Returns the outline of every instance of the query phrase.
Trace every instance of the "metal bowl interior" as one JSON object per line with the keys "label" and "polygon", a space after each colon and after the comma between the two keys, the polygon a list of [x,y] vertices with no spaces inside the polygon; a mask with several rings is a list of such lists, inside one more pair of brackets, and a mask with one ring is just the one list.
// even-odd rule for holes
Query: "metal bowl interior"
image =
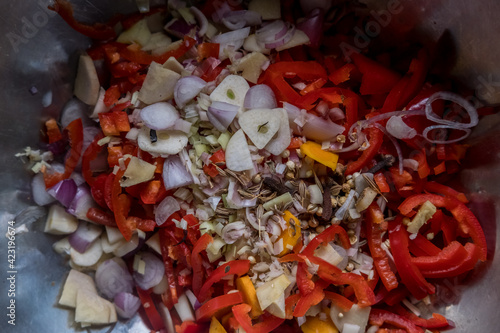
{"label": "metal bowl interior", "polygon": [[[0,157],[0,235],[7,233],[7,221],[15,221],[16,228],[25,224],[29,232],[17,234],[15,243],[16,255],[16,288],[15,292],[16,326],[9,325],[4,314],[0,324],[1,332],[29,332],[35,328],[40,332],[82,332],[72,324],[69,311],[56,306],[62,282],[68,269],[64,260],[52,250],[52,243],[59,238],[42,233],[45,210],[36,206],[31,199],[30,176],[15,154],[22,151],[26,146],[36,146],[42,121],[50,116],[56,117],[64,105],[71,97],[78,52],[89,46],[89,41],[72,30],[56,15],[47,9],[50,0],[29,1],[29,7],[23,2],[0,0],[4,14],[0,18],[0,30],[3,35],[0,45],[0,65],[3,73],[0,79],[1,113],[0,130],[2,153]],[[477,2],[391,0],[387,1],[365,0],[374,22],[378,22],[382,34],[390,35],[391,30],[404,30],[425,44],[434,42],[446,31],[454,51],[452,74],[475,91],[485,103],[495,104],[500,102],[500,69],[500,50],[497,44],[492,44],[500,27],[496,14],[500,12],[500,2],[489,0]],[[500,303],[500,259],[496,243],[500,238],[498,223],[500,219],[500,139],[496,132],[500,129],[500,116],[490,116],[484,119],[469,139],[471,146],[462,171],[455,181],[467,191],[471,199],[471,208],[478,216],[488,238],[489,260],[481,264],[464,285],[450,279],[448,289],[443,289],[443,299],[452,304],[442,309],[446,316],[453,320],[458,328],[449,332],[497,332],[498,310],[495,305]],[[134,9],[134,1],[121,2],[118,9],[114,0],[71,1],[79,7],[79,18],[90,22],[107,18],[115,11],[127,12]],[[137,317],[127,323],[119,323],[113,327],[95,328],[92,332],[137,332],[148,331]],[[0,250],[4,255],[1,265],[2,295],[6,295],[9,288],[6,238],[0,237]],[[391,14],[387,23],[376,14],[396,8]],[[2,297],[1,305],[4,310],[9,305],[6,297]]]}

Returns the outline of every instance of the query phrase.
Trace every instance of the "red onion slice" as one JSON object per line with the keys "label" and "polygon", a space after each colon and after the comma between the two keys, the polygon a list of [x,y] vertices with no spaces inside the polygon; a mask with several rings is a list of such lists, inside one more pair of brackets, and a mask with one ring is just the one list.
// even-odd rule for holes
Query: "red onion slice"
{"label": "red onion slice", "polygon": [[219,54],[220,56],[224,55],[224,50],[231,47],[235,50],[237,50],[243,45],[244,41],[249,35],[250,31],[250,27],[243,28],[218,35],[217,35],[212,38],[212,42],[220,44]]}
{"label": "red onion slice", "polygon": [[218,176],[214,177],[212,183],[213,187],[209,188],[208,187],[202,188],[202,191],[208,196],[215,196],[220,190],[224,189],[229,185],[229,181],[228,177],[224,177],[220,175],[216,175]]}
{"label": "red onion slice", "polygon": [[[449,144],[457,142],[462,140],[469,136],[471,132],[471,129],[467,128],[458,128],[453,126],[441,125],[434,125],[428,127],[424,129],[422,135],[425,139],[431,143],[438,144]],[[428,134],[437,129],[448,130],[457,130],[465,132],[463,133],[465,134],[460,137],[455,139],[449,140],[445,140],[446,134],[441,136],[444,138],[430,139]]]}
{"label": "red onion slice", "polygon": [[184,36],[189,35],[191,31],[195,26],[193,25],[188,24],[185,20],[181,19],[174,18],[164,26],[164,30],[165,30],[172,35],[179,38],[183,38]]}
{"label": "red onion slice", "polygon": [[209,108],[207,115],[209,120],[215,128],[222,132],[226,131],[228,127],[232,122],[236,116],[239,110],[239,107],[235,105],[223,102],[213,102]]}
{"label": "red onion slice", "polygon": [[305,19],[305,20],[297,24],[297,28],[303,31],[309,38],[310,42],[310,46],[315,47],[319,47],[321,39],[323,32],[324,11],[316,7]]}
{"label": "red onion slice", "polygon": [[191,12],[195,17],[199,25],[199,29],[198,34],[201,37],[205,35],[207,31],[208,27],[208,21],[205,15],[197,8],[193,6],[189,8]]}
{"label": "red onion slice", "polygon": [[245,96],[244,103],[244,107],[248,109],[253,109],[262,108],[273,109],[277,107],[277,103],[276,98],[274,93],[270,87],[264,84],[259,84],[250,88],[247,92]]}
{"label": "red onion slice", "polygon": [[180,206],[176,199],[174,197],[168,196],[161,202],[158,205],[155,210],[155,220],[158,226],[159,226],[166,222],[167,219],[174,213],[180,210]]}
{"label": "red onion slice", "polygon": [[47,192],[60,202],[64,207],[68,207],[73,200],[76,194],[77,190],[77,186],[74,180],[70,178],[71,179],[66,179],[59,182],[55,185],[47,190]]}
{"label": "red onion slice", "polygon": [[147,290],[157,285],[161,281],[165,271],[165,268],[162,260],[152,253],[146,252],[141,253],[137,254],[145,264],[145,270],[143,275],[139,272],[135,271],[134,270],[133,277],[137,285],[143,290]]}
{"label": "red onion slice", "polygon": [[265,24],[259,29],[255,33],[257,42],[260,44],[264,44],[264,43],[277,40],[281,38],[285,35],[288,29],[284,21],[278,20],[269,23]]}
{"label": "red onion slice", "polygon": [[74,198],[71,203],[67,209],[67,212],[73,215],[81,220],[88,220],[87,215],[88,210],[92,207],[96,207],[97,205],[94,200],[87,185],[85,183],[84,185],[78,186],[76,194]]}
{"label": "red onion slice", "polygon": [[411,139],[417,135],[417,131],[413,128],[407,125],[403,120],[401,116],[392,116],[387,122],[386,126],[387,132],[397,139]]}
{"label": "red onion slice", "polygon": [[[448,92],[438,92],[429,97],[425,104],[425,112],[427,119],[431,120],[439,124],[446,125],[453,128],[462,129],[474,127],[478,124],[478,115],[477,111],[475,107],[462,97],[456,94]],[[438,99],[449,101],[461,106],[467,113],[469,115],[470,119],[469,123],[462,123],[450,120],[443,119],[433,112],[432,103]]]}
{"label": "red onion slice", "polygon": [[182,108],[191,100],[199,94],[200,92],[207,84],[204,80],[197,76],[191,75],[193,76],[189,76],[183,77],[177,81],[174,90],[174,99],[177,105]]}
{"label": "red onion slice", "polygon": [[270,49],[277,48],[289,42],[293,37],[295,33],[295,26],[287,22],[286,24],[288,29],[284,36],[274,41],[268,42],[264,44],[264,48]]}
{"label": "red onion slice", "polygon": [[68,240],[72,248],[73,248],[80,253],[84,253],[88,249],[92,242],[93,242],[100,236],[102,232],[102,228],[94,224],[82,221],[80,221],[77,230],[70,235],[69,234]]}
{"label": "red onion slice", "polygon": [[186,168],[180,157],[177,155],[171,155],[165,159],[163,166],[163,173],[162,175],[164,183],[165,189],[168,190],[189,185],[193,183],[193,178],[190,172]]}
{"label": "red onion slice", "polygon": [[132,293],[133,289],[133,281],[132,277],[126,268],[125,262],[119,258],[112,258],[114,259],[109,259],[100,264],[96,271],[95,276],[96,286],[101,294],[108,299],[116,301],[116,296],[120,293]]}
{"label": "red onion slice", "polygon": [[164,130],[169,128],[173,126],[179,117],[179,113],[174,106],[169,103],[165,102],[160,102],[147,106],[140,111],[140,117],[146,126],[152,129],[157,130]]}
{"label": "red onion slice", "polygon": [[121,292],[115,295],[114,302],[115,308],[118,315],[123,318],[128,319],[133,317],[140,307],[141,303],[139,298],[130,293],[125,292]]}

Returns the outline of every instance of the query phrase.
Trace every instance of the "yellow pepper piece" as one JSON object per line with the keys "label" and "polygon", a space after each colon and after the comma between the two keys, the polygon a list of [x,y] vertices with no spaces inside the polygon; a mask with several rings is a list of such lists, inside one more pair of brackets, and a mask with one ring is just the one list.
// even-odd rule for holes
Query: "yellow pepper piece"
{"label": "yellow pepper piece", "polygon": [[249,276],[243,276],[236,279],[236,285],[238,290],[242,293],[244,302],[250,305],[252,308],[250,312],[250,318],[256,318],[262,314],[263,312],[260,307],[260,305],[256,294],[256,290]]}
{"label": "yellow pepper piece", "polygon": [[[290,252],[289,246],[294,247],[297,243],[301,236],[301,229],[299,220],[288,210],[284,212],[283,218],[287,224],[287,228],[280,236],[283,240],[283,250],[279,255],[280,257]],[[290,220],[293,220],[294,226],[290,225]]]}
{"label": "yellow pepper piece", "polygon": [[227,332],[220,322],[218,321],[216,317],[212,317],[210,326],[209,331],[209,333],[227,333]]}
{"label": "yellow pepper piece", "polygon": [[323,150],[321,145],[312,141],[308,141],[300,146],[301,151],[307,156],[316,161],[334,170],[336,169],[337,163],[339,157],[337,154],[327,151]]}
{"label": "yellow pepper piece", "polygon": [[329,317],[324,321],[319,318],[320,317],[315,316],[316,317],[307,317],[306,322],[300,327],[303,333],[338,333],[339,331]]}

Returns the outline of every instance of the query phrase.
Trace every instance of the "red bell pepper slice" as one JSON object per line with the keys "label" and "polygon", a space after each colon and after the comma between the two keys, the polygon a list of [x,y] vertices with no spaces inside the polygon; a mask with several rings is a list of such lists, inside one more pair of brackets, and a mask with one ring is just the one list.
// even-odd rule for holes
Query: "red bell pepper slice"
{"label": "red bell pepper slice", "polygon": [[415,324],[415,325],[429,329],[446,328],[449,324],[447,320],[444,316],[437,313],[432,313],[432,318],[426,319],[417,316],[413,313],[404,309],[402,305],[397,305],[391,309],[397,314],[409,320]]}
{"label": "red bell pepper slice", "polygon": [[293,312],[293,316],[297,317],[301,317],[305,315],[308,310],[313,306],[320,303],[324,299],[325,295],[323,291],[328,285],[330,283],[320,280],[315,283],[315,287],[309,294],[305,295],[300,295],[302,296],[298,301]]}
{"label": "red bell pepper slice", "polygon": [[390,306],[392,306],[398,304],[404,299],[408,296],[409,293],[407,288],[403,285],[399,285],[399,287],[390,291],[383,299],[386,304]]}
{"label": "red bell pepper slice", "polygon": [[329,75],[328,79],[336,85],[338,85],[349,80],[351,72],[357,68],[352,64],[345,64],[345,65],[335,70]]}
{"label": "red bell pepper slice", "polygon": [[204,302],[211,294],[210,290],[214,283],[218,282],[223,278],[229,275],[235,275],[240,276],[246,274],[250,268],[250,260],[234,260],[226,263],[220,266],[212,272],[201,288],[197,296],[200,302]]}
{"label": "red bell pepper slice", "polygon": [[238,304],[243,303],[243,298],[241,292],[238,291],[213,298],[209,300],[196,310],[196,319],[201,322],[209,320],[214,316],[217,316],[222,313],[230,309],[228,308]]}
{"label": "red bell pepper slice", "polygon": [[45,184],[47,189],[55,185],[62,180],[69,178],[76,167],[80,159],[82,153],[83,141],[83,128],[82,121],[79,117],[67,125],[66,130],[67,128],[71,148],[69,153],[69,157],[65,160],[65,169],[64,173],[49,173],[48,171],[44,171],[44,178]]}
{"label": "red bell pepper slice", "polygon": [[285,320],[271,315],[260,322],[252,326],[252,320],[249,314],[252,308],[250,305],[244,303],[239,305],[233,306],[232,311],[236,320],[239,323],[246,333],[268,333],[279,327]]}
{"label": "red bell pepper slice", "polygon": [[177,49],[171,50],[164,53],[160,55],[152,55],[146,52],[139,49],[133,45],[124,48],[120,51],[120,55],[125,59],[139,64],[146,65],[150,65],[153,61],[162,64],[166,62],[171,56],[177,59],[181,57],[193,47],[197,43],[194,39],[188,36],[185,36],[183,41]]}
{"label": "red bell pepper slice", "polygon": [[466,255],[462,259],[453,263],[449,263],[445,266],[429,270],[422,270],[422,275],[428,278],[441,278],[452,277],[457,276],[473,269],[478,261],[480,257],[481,253],[479,247],[472,243],[468,243],[465,245]]}
{"label": "red bell pepper slice", "polygon": [[390,192],[390,187],[385,176],[382,172],[379,172],[374,175],[374,180],[379,189],[382,193],[386,193]]}
{"label": "red bell pepper slice", "polygon": [[113,210],[116,223],[120,231],[126,240],[130,241],[133,233],[137,226],[128,223],[126,218],[127,216],[129,207],[126,207],[127,195],[122,193],[122,188],[120,184],[120,181],[125,171],[120,169],[114,177],[112,185],[112,193],[111,199],[114,210]]}
{"label": "red bell pepper slice", "polygon": [[198,295],[202,286],[203,278],[202,262],[202,258],[199,252],[205,251],[207,246],[214,240],[209,233],[204,233],[198,240],[194,245],[191,258],[191,262],[193,270],[193,279],[192,283],[193,289],[193,294]]}
{"label": "red bell pepper slice", "polygon": [[321,265],[318,273],[319,277],[329,283],[336,285],[345,285],[347,284],[352,286],[360,307],[363,307],[372,305],[376,303],[375,295],[373,291],[370,287],[367,282],[362,276],[352,273],[343,273],[339,274],[335,273],[333,274],[321,269]]}
{"label": "red bell pepper slice", "polygon": [[455,219],[457,220],[459,228],[463,233],[470,236],[474,242],[479,248],[481,253],[480,258],[481,261],[485,261],[487,256],[487,246],[485,236],[480,224],[472,212],[461,202],[454,198],[441,196],[432,194],[417,194],[406,199],[399,207],[400,212],[405,215],[410,214],[414,208],[416,208],[423,204],[424,202],[429,201],[435,206],[439,208],[444,208],[451,212]]}
{"label": "red bell pepper slice", "polygon": [[447,186],[433,181],[430,181],[425,183],[424,189],[429,192],[446,196],[452,197],[460,201],[465,204],[469,202],[464,193],[459,192]]}
{"label": "red bell pepper slice", "polygon": [[379,129],[374,127],[371,127],[367,129],[369,140],[369,147],[363,151],[360,157],[355,161],[348,162],[345,174],[350,175],[360,170],[364,167],[368,165],[373,158],[378,154],[383,142],[383,133]]}
{"label": "red bell pepper slice", "polygon": [[307,256],[313,256],[315,251],[320,244],[326,244],[336,239],[337,234],[338,235],[343,247],[347,249],[351,246],[348,235],[344,228],[339,225],[333,224],[315,237],[316,238],[312,239],[302,252],[301,254]]}
{"label": "red bell pepper slice", "polygon": [[114,112],[99,113],[99,117],[100,125],[104,134],[108,136],[119,136],[121,132],[126,132],[130,131],[130,125],[127,113],[123,111],[112,111]]}
{"label": "red bell pepper slice", "polygon": [[333,302],[331,303],[340,308],[345,312],[349,311],[354,303],[347,298],[335,292],[329,291],[324,291],[325,297],[325,298]]}
{"label": "red bell pepper slice", "polygon": [[398,282],[396,277],[389,264],[389,260],[385,251],[381,246],[382,244],[382,235],[387,229],[387,224],[384,220],[383,214],[378,204],[374,202],[367,208],[366,219],[367,224],[366,229],[366,233],[368,244],[374,263],[376,269],[385,287],[388,291],[397,288]]}
{"label": "red bell pepper slice", "polygon": [[219,51],[220,45],[217,43],[202,43],[197,46],[198,55],[198,62],[200,62],[204,59],[211,57],[218,59],[219,57]]}
{"label": "red bell pepper slice", "polygon": [[409,333],[423,333],[423,330],[414,324],[413,322],[406,318],[391,312],[379,309],[372,308],[370,312],[369,319],[369,323],[372,325],[382,326],[384,323],[404,329]]}
{"label": "red bell pepper slice", "polygon": [[288,296],[285,300],[285,305],[286,319],[290,319],[289,320],[293,319],[293,312],[296,305],[298,301],[302,296],[299,294],[295,294]]}
{"label": "red bell pepper slice", "polygon": [[401,77],[399,73],[387,68],[374,60],[370,59],[359,53],[354,53],[350,56],[356,66],[363,75],[361,79],[360,93],[363,95],[382,94],[390,92],[393,87],[397,84]]}
{"label": "red bell pepper slice", "polygon": [[55,0],[53,5],[48,7],[49,9],[54,11],[58,13],[67,23],[71,27],[76,31],[84,35],[93,39],[100,40],[106,40],[111,39],[116,37],[116,33],[113,26],[108,24],[97,23],[92,25],[88,25],[77,21],[74,17],[73,10],[72,6],[70,2],[66,0]]}
{"label": "red bell pepper slice", "polygon": [[140,196],[143,203],[148,204],[154,204],[158,201],[158,197],[161,191],[161,188],[162,184],[160,180],[153,180],[148,182],[146,186],[141,190]]}
{"label": "red bell pepper slice", "polygon": [[409,241],[409,250],[413,255],[418,256],[436,256],[442,251],[424,236],[418,233],[415,238]]}
{"label": "red bell pepper slice", "polygon": [[302,95],[305,95],[311,92],[324,86],[327,82],[327,80],[323,78],[320,78],[316,80],[309,84],[299,92],[301,96]]}
{"label": "red bell pepper slice", "polygon": [[46,133],[48,137],[48,140],[49,144],[52,143],[56,142],[62,139],[62,134],[57,123],[55,119],[51,118],[45,122],[46,129]]}
{"label": "red bell pepper slice", "polygon": [[169,248],[168,250],[169,242],[168,228],[160,228],[159,232],[160,234],[160,244],[162,256],[165,268],[165,274],[167,278],[169,288],[167,292],[169,296],[169,300],[174,304],[178,303],[177,286],[177,278],[174,271],[173,262],[169,255]]}
{"label": "red bell pepper slice", "polygon": [[315,287],[315,283],[312,280],[312,275],[308,272],[306,263],[300,262],[299,262],[297,267],[296,280],[297,285],[300,292],[300,294],[304,296],[309,294],[313,291]]}
{"label": "red bell pepper slice", "polygon": [[422,149],[422,151],[417,151],[411,158],[417,161],[418,163],[418,167],[417,171],[420,178],[423,179],[427,177],[430,173],[430,170],[426,157],[425,153]]}
{"label": "red bell pepper slice", "polygon": [[146,291],[136,287],[137,293],[143,307],[145,311],[147,317],[152,327],[156,332],[164,328],[165,326],[161,317],[152,299],[150,294]]}
{"label": "red bell pepper slice", "polygon": [[418,269],[412,262],[408,247],[409,238],[408,233],[402,224],[400,223],[401,217],[399,216],[396,221],[389,224],[389,238],[394,261],[399,275],[402,281],[415,298],[420,299],[424,298],[427,294],[431,294],[435,293],[435,289],[433,285],[427,282]]}
{"label": "red bell pepper slice", "polygon": [[462,262],[465,256],[466,258],[467,252],[463,246],[457,241],[454,241],[440,251],[437,255],[431,256],[421,256],[410,259],[417,267],[421,272],[430,271],[434,271],[440,269],[446,269],[454,266]]}
{"label": "red bell pepper slice", "polygon": [[98,144],[98,141],[104,137],[104,134],[98,133],[92,142],[87,148],[84,153],[82,157],[82,174],[86,182],[92,187],[96,179],[93,177],[93,173],[90,167],[90,163],[96,158],[98,154],[102,151],[103,147]]}
{"label": "red bell pepper slice", "polygon": [[116,227],[116,222],[113,216],[97,208],[93,207],[91,207],[87,212],[86,217],[95,223],[107,226]]}
{"label": "red bell pepper slice", "polygon": [[116,103],[119,99],[121,95],[120,89],[119,89],[118,85],[112,85],[111,87],[107,89],[105,93],[103,103],[104,101],[105,106],[109,107]]}

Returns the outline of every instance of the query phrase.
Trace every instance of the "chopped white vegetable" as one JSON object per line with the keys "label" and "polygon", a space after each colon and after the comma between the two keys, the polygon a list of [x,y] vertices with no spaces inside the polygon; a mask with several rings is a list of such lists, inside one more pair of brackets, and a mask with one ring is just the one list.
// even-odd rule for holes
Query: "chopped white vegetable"
{"label": "chopped white vegetable", "polygon": [[93,293],[97,294],[97,290],[95,286],[94,280],[90,276],[76,270],[71,269],[64,285],[63,290],[61,296],[59,300],[59,304],[64,306],[75,307],[76,303],[77,291],[80,290],[86,290]]}
{"label": "chopped white vegetable", "polygon": [[266,145],[273,137],[277,133],[280,126],[280,121],[279,114],[270,109],[255,109],[244,112],[238,119],[241,128],[257,148],[261,149],[265,147]]}
{"label": "chopped white vegetable", "polygon": [[262,69],[265,63],[270,60],[263,54],[259,52],[252,52],[239,59],[235,61],[231,67],[231,72],[236,73],[241,72],[241,76],[251,83],[257,84],[258,79],[262,72]]}
{"label": "chopped white vegetable", "polygon": [[151,142],[150,129],[146,127],[142,127],[140,131],[138,137],[138,144],[140,149],[151,153],[164,156],[178,154],[186,146],[188,142],[188,138],[186,134],[180,131],[170,130],[156,131],[157,142]]}
{"label": "chopped white vegetable", "polygon": [[414,234],[418,233],[419,229],[431,218],[437,210],[435,206],[429,201],[425,201],[420,208],[415,216],[409,224],[408,223],[407,229],[409,233],[413,233]]}
{"label": "chopped white vegetable", "polygon": [[236,105],[243,107],[244,99],[247,92],[250,87],[247,81],[242,77],[238,75],[228,75],[217,87],[210,95],[210,97],[213,102],[218,101]]}
{"label": "chopped white vegetable", "polygon": [[184,68],[181,63],[179,63],[175,57],[170,57],[163,65],[162,67],[168,69],[177,73],[180,74],[183,72]]}
{"label": "chopped white vegetable", "polygon": [[151,39],[152,35],[148,27],[146,19],[142,19],[135,24],[131,27],[120,34],[117,39],[117,42],[127,44],[131,44],[135,43],[140,45],[145,46],[148,42]]}
{"label": "chopped white vegetable", "polygon": [[173,98],[174,88],[176,83],[180,78],[179,74],[169,69],[164,68],[159,64],[153,61],[150,66],[142,87],[139,92],[138,99],[147,104],[151,104]]}
{"label": "chopped white vegetable", "polygon": [[106,324],[116,322],[116,311],[113,304],[107,300],[101,297],[97,293],[93,293],[87,290],[81,289],[83,290],[78,290],[76,300],[75,321],[80,322],[94,324]]}
{"label": "chopped white vegetable", "polygon": [[302,31],[298,29],[296,29],[294,34],[292,38],[286,43],[278,47],[276,47],[276,51],[280,51],[291,48],[301,45],[309,43],[309,37]]}
{"label": "chopped white vegetable", "polygon": [[253,163],[244,132],[240,129],[232,136],[227,145],[225,153],[226,161],[226,165],[228,169],[235,171],[239,171],[250,170],[254,167]]}
{"label": "chopped white vegetable", "polygon": [[156,168],[156,166],[134,156],[132,156],[126,170],[123,175],[122,179],[120,179],[120,185],[123,187],[127,187],[131,186],[151,180],[154,176]]}
{"label": "chopped white vegetable", "polygon": [[49,210],[45,226],[44,232],[57,235],[68,234],[72,233],[77,230],[78,224],[78,220],[72,215],[66,212],[64,208],[58,205],[52,205]]}
{"label": "chopped white vegetable", "polygon": [[274,155],[279,155],[290,145],[291,139],[291,131],[289,125],[287,113],[283,108],[277,108],[272,110],[277,113],[280,120],[280,125],[277,133],[275,137],[271,139],[265,147],[265,149]]}
{"label": "chopped white vegetable", "polygon": [[70,255],[73,262],[77,265],[85,267],[91,266],[97,263],[103,254],[103,250],[101,245],[101,241],[97,238],[84,253],[80,253],[72,248],[70,251]]}
{"label": "chopped white vegetable", "polygon": [[284,294],[285,289],[290,285],[290,281],[285,274],[283,274],[263,284],[256,289],[256,294],[260,305],[262,310],[266,309],[274,303],[276,305],[272,308],[280,307],[280,299]]}
{"label": "chopped white vegetable", "polygon": [[68,255],[70,254],[71,246],[69,242],[69,238],[67,237],[66,237],[59,240],[52,245],[52,247],[56,253],[63,255]]}
{"label": "chopped white vegetable", "polygon": [[156,252],[161,255],[162,254],[161,249],[159,235],[159,233],[156,233],[148,239],[145,243],[148,246]]}
{"label": "chopped white vegetable", "polygon": [[107,237],[109,244],[114,244],[119,241],[124,240],[124,238],[122,234],[118,228],[117,227],[105,226]]}
{"label": "chopped white vegetable", "polygon": [[79,61],[76,79],[75,80],[74,91],[74,95],[79,99],[86,104],[91,105],[96,105],[99,95],[100,85],[95,66],[91,57],[87,55],[81,55]]}
{"label": "chopped white vegetable", "polygon": [[176,311],[180,318],[183,322],[188,321],[195,321],[195,318],[193,310],[189,301],[185,294],[183,294],[178,298],[178,302],[174,305]]}

